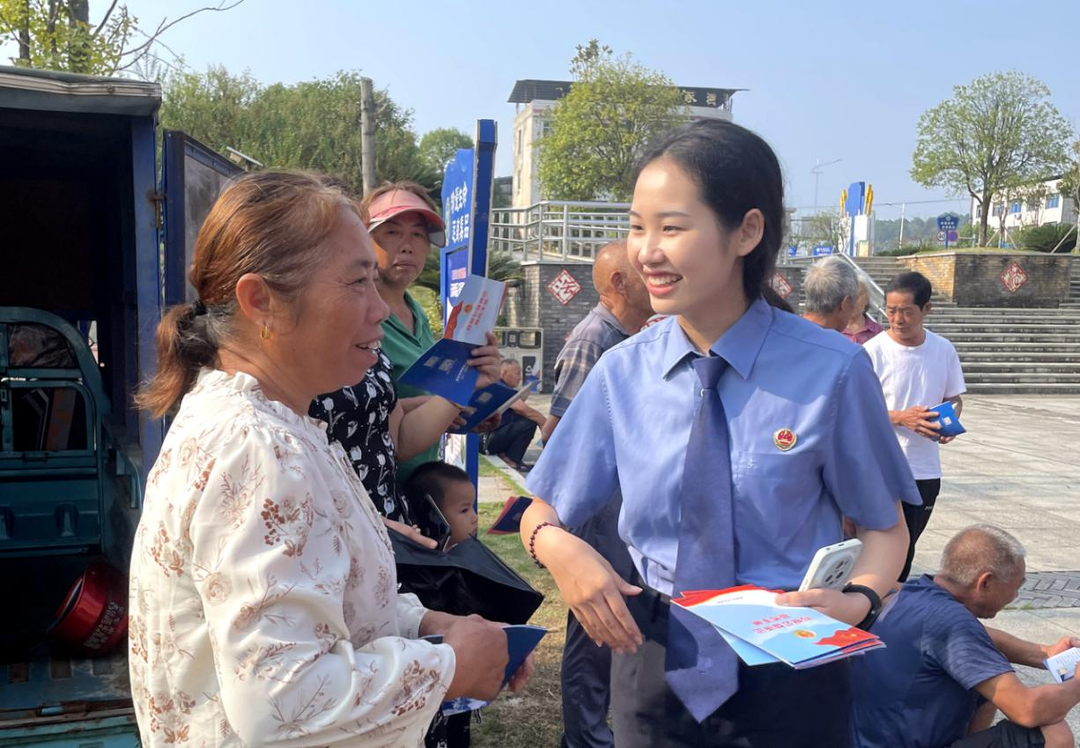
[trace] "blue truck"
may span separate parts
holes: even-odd
[[[155,368],[154,332],[164,308],[192,296],[185,277],[198,227],[224,183],[240,169],[180,132],[159,131],[160,87],[153,83],[0,67],[0,747],[109,748],[140,745],[128,684],[124,579],[140,508],[142,483],[159,450],[165,426],[133,407],[133,394]],[[82,621],[97,603],[101,617]]]

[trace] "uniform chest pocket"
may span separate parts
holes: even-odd
[[[788,524],[792,521],[799,522],[806,518],[818,501],[822,491],[822,478],[823,458],[819,452],[805,450],[783,453],[760,453],[752,452],[732,453],[732,470],[736,517],[746,520],[755,519],[772,524]]]

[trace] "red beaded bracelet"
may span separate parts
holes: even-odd
[[[530,536],[528,546],[528,551],[535,564],[541,569],[546,568],[538,559],[535,552],[535,540],[538,532],[546,526],[558,527],[558,525],[554,523],[545,521],[537,525],[533,530]]]

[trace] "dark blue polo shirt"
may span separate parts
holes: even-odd
[[[886,644],[886,648],[854,658],[853,675],[854,712],[859,748],[942,748],[963,737],[979,702],[976,685],[1001,674],[1011,672],[1013,668],[996,647],[981,622],[946,590],[936,584],[928,574],[905,585],[898,594],[897,601],[872,629]]]

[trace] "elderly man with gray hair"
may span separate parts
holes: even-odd
[[[842,332],[847,326],[851,318],[859,292],[858,275],[850,263],[838,256],[829,256],[814,264],[809,270],[803,283],[804,311],[803,317],[824,328]]]
[[[1080,644],[1080,639],[1067,637],[1051,646],[1036,645],[979,623],[979,618],[992,618],[1016,597],[1025,577],[1024,549],[1014,536],[992,525],[976,525],[962,530],[947,543],[938,573],[906,583],[872,629],[886,643],[886,649],[860,657],[853,665],[854,712],[859,748],[1072,748],[1075,742],[1064,717],[1080,700],[1080,677],[1057,684],[1026,686],[1017,677],[1010,662],[1040,668],[1046,658]],[[1007,718],[990,726],[998,709]]]

